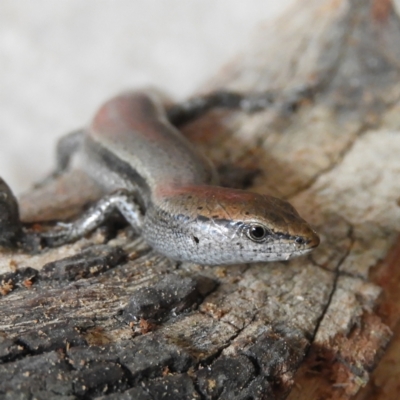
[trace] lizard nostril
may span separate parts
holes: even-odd
[[[298,236],[297,238],[296,236],[295,242],[300,245],[304,245],[306,242],[306,240],[302,237]]]

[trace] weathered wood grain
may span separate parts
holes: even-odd
[[[252,114],[217,109],[185,126],[184,133],[220,166],[228,183],[235,179],[229,171],[258,170],[250,189],[287,198],[321,234],[322,244],[311,256],[280,263],[211,267],[174,263],[156,254],[119,222],[74,244],[32,255],[4,251],[0,260],[0,388],[0,398],[21,399],[39,398],[176,399],[284,399],[351,398],[365,385],[389,341],[400,314],[394,305],[400,276],[388,279],[384,260],[397,239],[400,228],[400,78],[400,20],[390,0],[300,0],[284,17],[261,29],[247,49],[204,86],[203,91],[225,88],[242,92],[269,91],[275,100],[268,110]],[[84,183],[86,178],[72,171],[68,176],[34,191],[21,200],[22,214],[27,221],[69,216],[101,194]]]

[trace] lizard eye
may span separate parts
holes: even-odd
[[[261,225],[255,224],[253,225],[251,225],[248,230],[248,235],[251,240],[256,241],[261,241],[267,236],[268,232],[266,228]]]
[[[307,241],[303,238],[299,236],[297,238],[296,236],[295,242],[300,245],[304,245],[306,242]]]

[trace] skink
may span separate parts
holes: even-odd
[[[96,228],[117,210],[154,249],[172,259],[210,265],[286,260],[309,252],[319,244],[319,237],[288,202],[270,196],[217,186],[217,175],[211,163],[190,144],[168,120],[163,104],[154,93],[145,91],[122,93],[105,103],[96,114],[88,128],[60,146],[59,153],[60,170],[68,165],[72,150],[76,153],[75,163],[102,186],[107,195],[75,221],[67,225],[60,231],[54,231],[43,235],[47,244],[53,246],[76,240]]]

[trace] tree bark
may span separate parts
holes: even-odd
[[[70,245],[32,255],[2,251],[0,262],[0,399],[85,399],[101,397],[105,399],[248,399],[351,399],[365,386],[389,342],[400,315],[398,304],[400,207],[400,45],[400,22],[395,4],[388,0],[301,0],[275,23],[262,28],[247,49],[201,88],[203,93],[221,88],[244,92],[269,92],[272,100],[269,109],[256,113],[215,109],[185,127],[183,132],[219,166],[225,183],[288,199],[323,237],[320,247],[309,256],[281,263],[211,267],[172,262],[152,251],[140,238],[133,238],[129,228],[100,229],[91,236]],[[95,185],[75,170],[35,190],[21,199],[21,214],[28,223],[74,216],[100,194]],[[370,399],[379,389],[384,371],[359,396]],[[396,398],[394,384],[384,398]],[[399,334],[391,346],[398,346]]]

